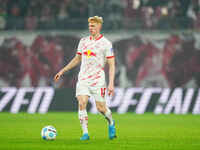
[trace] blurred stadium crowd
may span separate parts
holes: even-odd
[[[34,87],[39,85],[44,86],[52,85],[53,80],[52,79],[54,75],[58,72],[63,65],[65,63],[71,59],[74,54],[73,50],[75,50],[80,38],[64,36],[44,36],[38,35],[31,43],[31,45],[29,45],[24,41],[16,37],[5,38],[0,46],[0,67],[5,69],[1,69],[0,74],[0,86],[14,86],[18,87],[23,86],[34,86]],[[66,79],[67,85],[71,87],[73,85],[69,83],[73,81],[73,76],[70,74]],[[72,69],[72,75],[74,72]],[[64,61],[65,58],[65,62]]]
[[[154,35],[154,39],[150,40],[144,35],[133,35],[133,37],[118,40],[113,42],[113,46],[115,50],[117,67],[115,85],[119,87],[165,87],[169,87],[173,88],[178,87],[200,87],[200,47],[195,45],[200,43],[200,41],[195,38],[193,34],[159,34]],[[14,86],[18,87],[23,86],[41,86],[74,87],[77,79],[79,68],[75,68],[63,76],[61,83],[56,84],[52,81],[53,77],[59,70],[63,66],[72,59],[76,52],[76,50],[80,37],[63,35],[43,35],[39,34],[33,38],[27,35],[26,40],[19,37],[10,37],[2,39],[0,46],[0,67],[4,69],[0,69],[0,87],[5,86]],[[30,43],[27,45],[27,39]],[[161,40],[160,36],[164,37]]]
[[[88,28],[87,17],[97,15],[104,17],[105,23],[103,29],[118,32],[118,29],[129,29],[122,32],[125,34],[129,33],[133,37],[121,38],[113,41],[113,45],[116,53],[116,61],[117,65],[115,85],[121,87],[129,87],[136,86],[149,87],[153,86],[166,87],[181,87],[191,83],[189,87],[200,87],[200,36],[196,30],[200,29],[200,0],[0,0],[0,31],[13,31],[24,30],[15,36],[15,32],[4,32],[0,38],[0,67],[4,69],[0,69],[0,87],[5,86],[48,86],[55,85],[52,79],[56,72],[70,60],[76,52],[77,45],[81,37],[77,36],[70,36],[66,33],[62,34],[51,34],[51,30],[62,30],[83,31]],[[78,67],[64,75],[63,81],[56,85],[60,87],[71,87],[75,86],[76,76],[78,72]],[[131,29],[138,30],[159,29],[166,32],[157,32],[153,38],[153,32],[150,33],[150,41],[144,32],[140,32],[137,36],[136,32],[132,35]],[[34,31],[37,30],[50,30],[46,32],[38,32],[30,34],[25,31]],[[171,34],[170,29],[176,30],[183,29],[177,34]],[[191,34],[182,34],[181,31],[189,31]]]
[[[200,29],[200,0],[0,0],[0,30],[31,30],[60,29],[87,29],[87,19],[89,16],[98,15],[103,16],[106,23],[105,24],[104,29],[164,29]]]

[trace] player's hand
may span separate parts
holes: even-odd
[[[114,96],[114,85],[113,84],[109,84],[108,87],[108,95],[110,96]]]
[[[57,73],[54,77],[54,81],[57,82],[63,74],[63,72],[61,71]]]

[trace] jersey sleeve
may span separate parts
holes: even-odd
[[[82,40],[80,40],[78,45],[77,52],[76,54],[81,55],[82,55],[83,44]]]
[[[115,57],[114,56],[114,51],[112,45],[113,44],[109,42],[106,47],[106,57],[107,59]]]

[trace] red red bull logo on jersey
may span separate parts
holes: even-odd
[[[83,53],[83,54],[87,56],[87,58],[91,58],[92,56],[96,56],[96,54],[90,50],[88,50]]]

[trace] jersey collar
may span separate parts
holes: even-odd
[[[95,41],[100,40],[103,36],[101,33],[100,36],[95,39]],[[92,36],[90,36],[90,40],[92,40]]]

